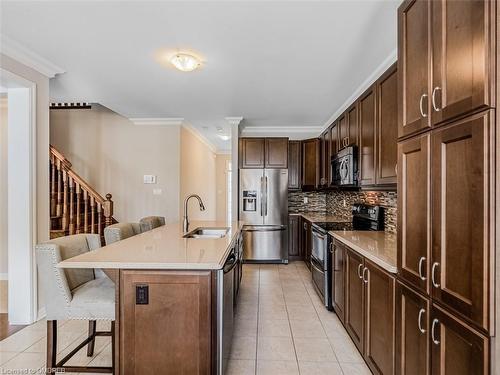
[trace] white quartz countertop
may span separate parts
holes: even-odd
[[[183,238],[182,223],[168,223],[164,226],[149,231],[77,256],[58,263],[58,267],[65,268],[91,268],[114,269],[174,269],[178,270],[189,269],[222,269],[232,245],[241,229],[243,222],[201,221],[192,221],[189,227],[189,232],[199,227],[221,228],[226,227],[230,228],[226,236],[222,238],[207,238],[203,239]]]
[[[397,246],[396,235],[381,231],[331,231],[330,234],[336,239],[387,271],[391,273],[397,273]]]

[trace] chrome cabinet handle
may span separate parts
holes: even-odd
[[[365,267],[363,270],[362,279],[365,284],[367,284],[369,280],[369,272],[368,268]],[[365,271],[367,276],[365,279]]]
[[[331,244],[330,242],[330,253],[333,254],[334,254],[334,249],[335,249],[333,245],[333,241]]]
[[[358,269],[358,276],[361,280],[363,277],[361,273],[361,269],[363,266],[363,264],[359,264]]]
[[[432,96],[432,103],[433,109],[437,112],[438,112],[442,109],[440,108],[438,108],[436,104],[436,93],[439,89],[440,92],[441,88],[438,86],[437,86],[433,89]]]
[[[306,230],[307,230],[307,224],[305,223],[303,223],[303,229]]]
[[[425,314],[425,309],[421,308],[418,315],[418,327],[421,333],[426,333],[426,329],[422,328],[422,319],[424,312]]]
[[[425,112],[424,114],[423,107],[423,99],[429,96],[426,94],[422,94],[422,97],[421,95],[419,105],[421,116],[424,117],[424,118],[428,116]]]
[[[422,267],[425,261],[426,261],[426,257],[422,257],[419,259],[418,266],[418,270],[419,276],[421,280],[426,280],[425,274],[424,276],[423,274]]]
[[[440,286],[440,284],[435,281],[435,270],[439,265],[439,263],[437,262],[435,262],[432,267],[431,274],[432,283],[434,287],[439,288]]]
[[[440,341],[439,340],[435,338],[435,329],[437,324],[439,324],[439,320],[438,319],[434,319],[432,323],[431,333],[431,337],[433,342],[435,345],[439,345],[440,343]]]

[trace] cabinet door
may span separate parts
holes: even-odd
[[[288,168],[288,138],[265,138],[265,168]]]
[[[428,294],[430,253],[430,147],[430,137],[427,133],[398,144],[398,217],[397,221],[398,263],[399,275],[411,285],[423,291]]]
[[[333,178],[331,162],[332,157],[336,157],[335,156],[339,150],[339,127],[337,122],[336,122],[331,126],[330,131],[330,157],[328,167],[328,173],[329,183],[328,181],[329,186],[334,186],[333,182]]]
[[[433,304],[431,316],[431,325],[432,375],[484,375],[489,374],[489,342],[488,338],[478,332],[456,317],[437,306]]]
[[[332,266],[333,270],[333,274],[332,281],[333,282],[332,289],[333,294],[332,298],[334,310],[341,321],[344,322],[345,306],[345,288],[346,266],[346,252],[345,248],[336,241],[333,242],[334,249]]]
[[[397,282],[396,285],[396,369],[395,373],[398,375],[430,375],[430,350],[429,327],[430,307],[429,300],[401,283]]]
[[[338,120],[339,132],[339,149],[342,149],[347,146],[347,142],[349,134],[349,126],[347,116],[345,112]]]
[[[305,221],[305,254],[306,262],[309,268],[310,268],[311,257],[312,251],[312,227],[310,222],[309,221]]]
[[[300,223],[300,215],[289,215],[288,226],[289,241],[288,242],[288,251],[289,257],[300,257],[299,234],[301,228],[299,227]]]
[[[432,39],[433,61],[433,81],[431,99],[433,104],[432,123],[437,124],[478,108],[492,105],[492,73],[494,51],[491,47],[491,35],[492,21],[491,14],[494,2],[485,0],[477,1],[449,1],[440,0],[432,2]]]
[[[289,141],[288,154],[288,176],[289,182],[288,189],[301,189],[301,180],[302,158],[302,146],[301,141]]]
[[[433,131],[432,140],[433,212],[432,216],[433,228],[433,262],[431,274],[433,287],[432,296],[462,314],[481,327],[488,329],[489,279],[490,261],[494,250],[490,234],[490,224],[493,219],[490,215],[492,194],[490,190],[493,183],[494,154],[489,147],[489,143],[493,136],[493,116],[489,111],[457,122],[450,126]]]
[[[265,164],[265,138],[240,138],[240,162],[241,168],[264,168]]]
[[[329,152],[329,144],[327,147],[327,135],[328,131],[326,131],[320,135],[320,168],[319,183],[319,187],[325,187],[327,182],[326,175],[326,169],[325,160],[327,156],[327,152]]]
[[[430,9],[430,0],[405,0],[398,9],[398,74],[399,80],[398,85],[399,89],[398,122],[399,126],[398,136],[403,137],[430,126],[429,115],[430,111],[429,88],[430,72],[429,35]]]
[[[120,277],[120,309],[122,316],[120,323],[120,374],[207,374],[211,373],[212,306],[211,301],[212,296],[211,273],[207,271],[145,271],[123,270]],[[148,304],[136,304],[136,289],[139,285],[148,287]]]
[[[324,146],[322,162],[323,173],[324,181],[323,186],[328,187],[331,182],[331,167],[330,169],[331,161],[331,132],[330,127],[324,134]]]
[[[346,293],[345,326],[353,341],[360,351],[363,353],[364,316],[364,291],[362,277],[362,271],[364,267],[363,259],[360,255],[350,250],[346,250]]]
[[[316,189],[319,185],[320,164],[320,140],[316,138],[303,141],[302,146],[303,146],[302,159],[303,160],[302,167],[302,188],[306,190]]]
[[[395,321],[395,307],[394,303],[395,287],[395,278],[390,274],[377,266],[368,260],[365,260],[365,269],[363,272],[363,281],[365,284],[365,334],[364,338],[365,344],[365,357],[368,365],[374,373],[387,375],[394,374],[395,350],[395,339],[394,335]]]
[[[347,110],[346,114],[348,125],[347,145],[358,145],[358,107],[356,102]]]
[[[376,182],[378,185],[391,184],[395,184],[397,177],[397,137],[398,133],[397,122],[398,118],[397,87],[397,70],[395,64],[378,80],[377,85],[378,118],[377,122],[378,126],[376,140],[377,138],[377,164]]]
[[[360,182],[362,186],[373,185],[375,184],[375,153],[376,145],[375,141],[376,131],[376,108],[375,91],[372,85],[361,97],[358,104],[359,110],[359,115],[360,119],[359,124],[360,135],[359,140],[360,168],[360,174],[361,172]]]

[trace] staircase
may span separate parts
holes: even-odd
[[[50,235],[51,239],[68,235],[83,233],[94,233],[99,234],[103,240],[103,232],[105,227],[116,222],[113,217],[113,208],[112,195],[108,193],[105,199],[91,187],[77,174],[72,169],[71,163],[57,150],[52,146],[50,146],[50,214],[51,218]]]

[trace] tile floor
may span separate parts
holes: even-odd
[[[369,370],[335,314],[325,309],[316,293],[310,280],[311,276],[303,262],[295,262],[288,265],[245,265],[235,320],[235,329],[231,354],[228,366],[228,375],[265,374],[279,375],[310,374],[346,375],[370,374]],[[41,372],[22,372],[18,370],[35,370],[43,368],[46,356],[45,321],[43,320],[25,328],[0,342],[0,373],[43,373]],[[59,359],[84,339],[88,327],[86,322],[69,321],[60,323],[59,333]],[[111,349],[109,337],[98,337],[94,356],[89,358],[84,348],[69,362],[73,364],[109,366],[111,362]],[[104,322],[97,326],[101,330],[110,329]]]

